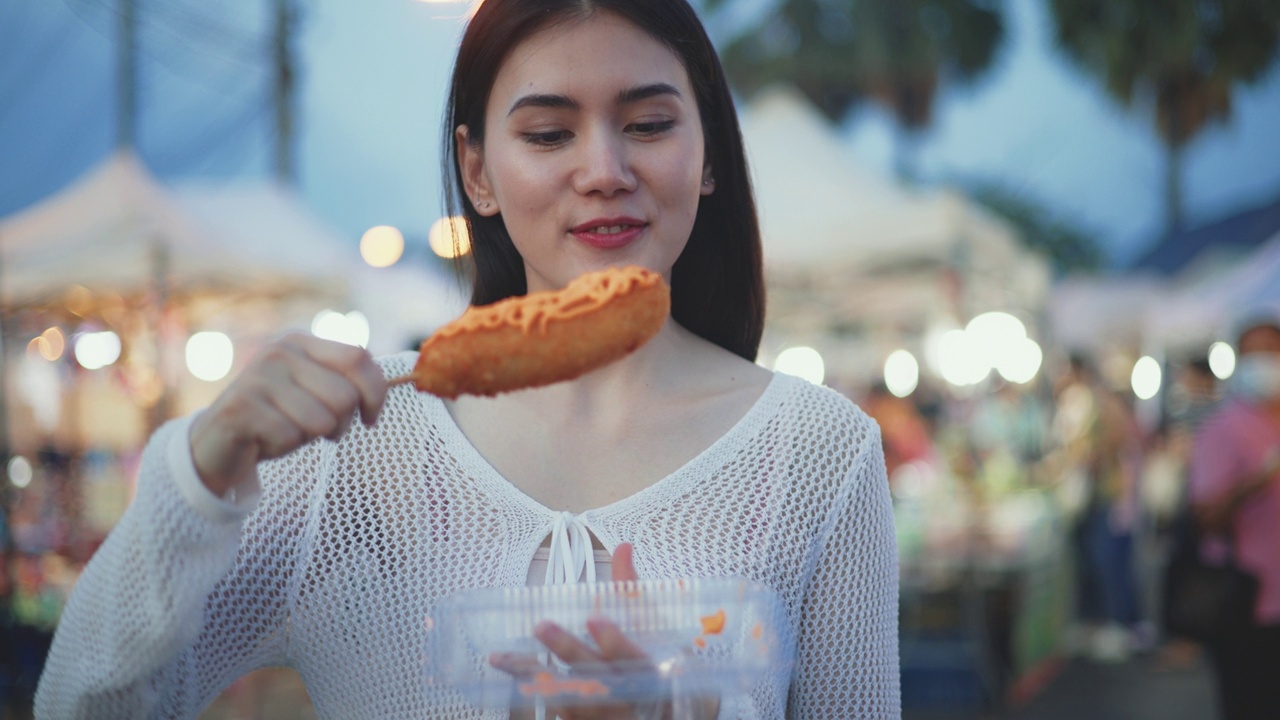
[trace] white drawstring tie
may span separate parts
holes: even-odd
[[[544,583],[548,585],[577,583],[582,579],[589,583],[596,582],[596,572],[591,535],[585,524],[576,516],[568,512],[561,512],[553,522],[548,559]],[[535,704],[535,720],[546,720],[546,706],[539,698]],[[544,664],[559,664],[559,660],[553,660],[549,653],[544,652],[539,655]]]
[[[562,512],[555,519],[552,528],[548,562],[544,582],[548,584],[570,584],[582,581],[592,583],[596,581],[596,572],[591,535],[585,524],[576,516],[568,512]]]

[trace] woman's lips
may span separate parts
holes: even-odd
[[[570,233],[581,242],[599,249],[614,249],[627,245],[633,241],[643,232],[647,225],[641,221],[630,218],[614,218],[594,220],[579,225],[571,229]]]

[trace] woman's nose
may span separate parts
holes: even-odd
[[[631,167],[629,152],[624,139],[613,136],[610,132],[592,132],[579,146],[582,153],[580,167],[575,176],[575,189],[582,194],[598,193],[608,197],[620,192],[626,192],[636,189],[636,179]]]

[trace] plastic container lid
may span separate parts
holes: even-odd
[[[470,590],[445,597],[427,620],[430,682],[452,686],[477,708],[490,709],[596,704],[606,701],[641,703],[712,696],[724,699],[744,695],[767,671],[790,669],[792,658],[785,656],[777,632],[786,626],[781,603],[774,590],[742,578],[720,578],[596,583]],[[553,622],[592,648],[596,646],[587,629],[588,618],[604,617],[616,623],[631,641],[645,650],[650,661],[566,668],[534,635],[535,626],[544,621]],[[517,675],[495,668],[490,660],[497,655],[524,657],[529,668]]]

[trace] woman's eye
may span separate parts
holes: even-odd
[[[658,121],[650,121],[633,123],[629,126],[631,131],[637,135],[646,136],[654,136],[665,132],[673,128],[675,124],[675,120],[662,120]]]
[[[563,142],[569,138],[569,132],[565,130],[555,130],[553,131],[523,133],[524,140],[532,145],[541,146],[551,146],[559,144]]]

